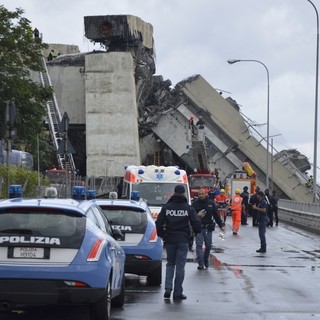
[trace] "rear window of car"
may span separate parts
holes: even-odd
[[[110,206],[102,206],[103,211],[112,225],[113,226],[123,226],[128,228],[121,228],[122,231],[136,233],[144,233],[147,225],[147,213],[141,208],[130,207]]]
[[[0,236],[9,235],[11,236],[16,235],[23,235],[27,242],[30,237],[55,237],[60,239],[61,246],[74,248],[80,246],[85,232],[86,217],[73,215],[66,212],[57,210],[53,211],[49,210],[39,211],[33,211],[29,209],[26,211],[19,209],[18,211],[14,210],[11,213],[9,209],[5,212],[0,212]]]

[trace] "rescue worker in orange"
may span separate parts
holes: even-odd
[[[231,201],[232,221],[232,227],[233,235],[237,235],[241,224],[241,214],[244,209],[243,200],[240,195],[241,194],[241,190],[237,188],[235,191],[235,195],[232,197]]]
[[[192,137],[193,137],[195,133],[194,126],[194,119],[192,115],[189,119],[189,129],[191,129]]]
[[[220,194],[216,195],[214,201],[216,204],[217,205],[219,214],[222,221],[226,222],[227,211],[229,204],[229,200],[228,196],[225,195],[225,191],[226,190],[222,189],[220,190]]]

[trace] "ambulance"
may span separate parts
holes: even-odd
[[[189,204],[191,204],[188,180],[187,174],[185,170],[182,170],[175,166],[157,166],[153,165],[147,166],[140,166],[130,165],[125,168],[123,183],[122,197],[130,200],[132,193],[135,194],[139,193],[139,197],[146,201],[152,213],[153,218],[156,219],[163,205],[166,204],[170,197],[173,195],[175,186],[179,184],[184,185],[186,191],[185,195]]]

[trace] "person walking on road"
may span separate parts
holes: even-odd
[[[238,234],[241,223],[241,216],[242,212],[244,209],[243,200],[240,195],[241,194],[241,190],[237,188],[235,191],[235,195],[232,197],[230,207],[231,205],[232,217],[232,229],[233,235],[237,235]]]
[[[267,227],[273,227],[273,210],[271,200],[271,196],[269,192],[269,189],[265,189],[264,195],[265,193],[265,199],[268,205],[267,216],[269,221],[267,225]]]
[[[253,205],[257,205],[258,203],[257,196],[257,192],[261,191],[259,187],[256,187],[255,193],[251,195],[250,199],[249,200],[249,213],[252,217],[252,226],[258,226],[257,214],[258,214],[256,210],[253,209]]]
[[[225,191],[224,189],[220,189],[220,194],[219,194],[215,197],[214,202],[216,203],[219,215],[221,219],[224,223],[226,222],[227,212],[229,205],[229,199],[227,195],[226,196]]]
[[[242,211],[241,220],[241,225],[248,225],[247,221],[248,211],[249,201],[249,197],[248,186],[244,186],[243,189],[242,193],[240,195],[243,200],[244,210]]]
[[[187,298],[183,293],[183,284],[185,273],[185,266],[187,259],[187,255],[189,247],[189,239],[191,231],[190,224],[194,233],[197,234],[201,232],[201,224],[199,219],[197,218],[195,210],[189,205],[185,196],[186,191],[184,185],[177,185],[174,190],[174,194],[162,208],[156,221],[157,235],[162,238],[165,243],[167,258],[164,298],[169,300],[173,289],[173,300],[184,300]]]
[[[219,215],[215,203],[208,198],[207,193],[205,189],[200,189],[198,195],[198,199],[194,201],[192,205],[201,221],[201,232],[196,235],[196,250],[198,265],[198,270],[202,270],[209,267],[209,257],[212,245],[212,234],[215,229],[215,222],[219,225],[220,229],[224,232],[224,224]],[[205,243],[205,249],[204,254],[202,248]]]
[[[208,198],[213,201],[214,201],[216,196],[217,196],[215,188],[212,186],[209,188],[208,194]]]
[[[274,213],[275,221],[275,225],[278,226],[279,219],[278,216],[278,202],[279,198],[276,194],[276,193],[275,189],[272,193],[271,200],[272,212],[272,216]]]
[[[260,248],[255,252],[264,253],[265,253],[267,249],[266,236],[265,237],[266,231],[266,227],[268,223],[269,220],[267,215],[268,209],[268,205],[266,200],[263,191],[258,191],[257,194],[258,203],[257,205],[253,205],[253,209],[257,211],[258,215],[258,226],[260,242]]]

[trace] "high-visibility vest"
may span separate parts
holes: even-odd
[[[228,197],[226,195],[222,195],[220,194],[216,196],[215,199],[216,202],[226,202],[228,201]]]
[[[243,198],[238,195],[236,195],[232,197],[231,208],[231,210],[236,211],[242,211],[242,204]]]

